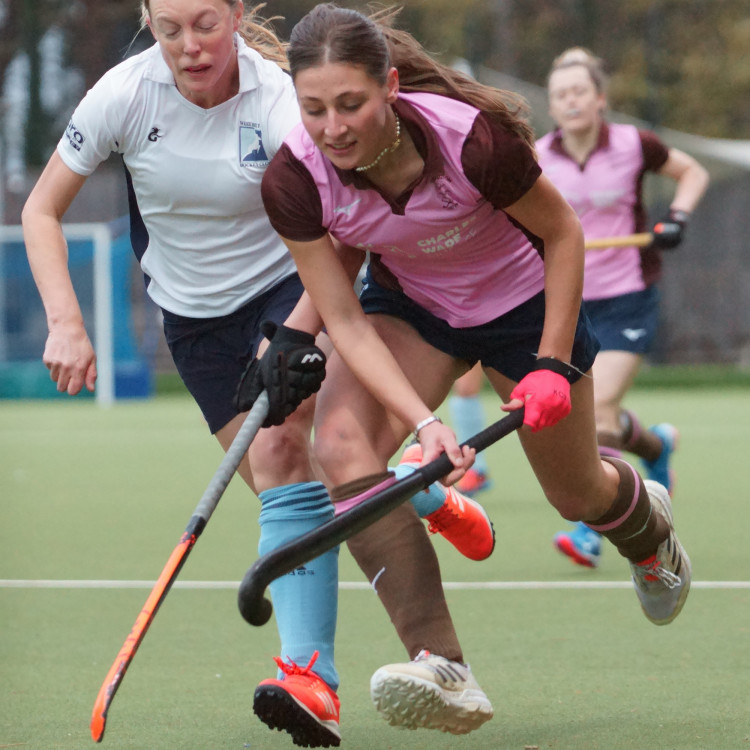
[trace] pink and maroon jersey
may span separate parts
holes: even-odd
[[[643,178],[647,171],[658,171],[668,159],[668,149],[655,134],[627,124],[604,124],[600,131],[598,143],[583,165],[579,165],[564,149],[559,129],[544,136],[537,143],[538,158],[543,170],[575,210],[582,224],[586,239],[626,235],[646,231],[646,216],[642,201]],[[642,290],[658,279],[660,272],[660,257],[656,250],[642,251],[635,247],[591,251],[586,253],[583,299],[602,299]]]
[[[314,241],[329,232],[343,243],[370,251],[375,279],[401,288],[411,299],[456,328],[486,324],[544,289],[543,242],[513,220],[502,210],[519,200],[535,183],[541,172],[531,148],[519,138],[501,129],[474,107],[442,96],[424,93],[401,94],[394,108],[426,163],[422,177],[395,201],[382,194],[364,175],[351,170],[339,170],[317,149],[302,125],[292,131],[265,172],[262,188],[263,198],[271,223],[282,237],[295,241]]]

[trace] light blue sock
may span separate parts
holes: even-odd
[[[339,686],[339,677],[334,664],[334,643],[337,611],[339,546],[270,583],[270,590],[281,643],[280,657],[286,662],[290,660],[303,667],[308,664],[314,651],[319,651],[319,656],[312,669],[335,691]],[[306,482],[277,487],[260,493],[262,507],[259,519],[261,530],[258,552],[262,555],[316,528],[334,516],[333,506],[323,485],[318,482]]]
[[[470,438],[480,432],[486,427],[484,414],[480,398],[476,396],[465,397],[453,395],[449,398],[449,407],[451,418],[459,443],[464,443]],[[488,468],[484,453],[478,451],[473,468],[480,473],[488,475]]]
[[[421,491],[410,499],[418,515],[423,518],[433,512],[439,509],[445,503],[446,491],[437,483],[433,483],[425,491]],[[397,480],[403,479],[413,473],[418,464],[400,464],[394,467],[389,467],[389,470],[394,472]]]

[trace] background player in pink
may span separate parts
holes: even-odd
[[[665,422],[644,430],[636,415],[621,405],[652,343],[657,328],[659,294],[657,283],[661,274],[660,251],[678,247],[691,214],[709,184],[706,170],[688,154],[663,144],[654,133],[626,124],[609,123],[606,119],[606,82],[602,61],[583,48],[571,48],[555,59],[548,77],[549,112],[559,127],[536,142],[541,168],[578,213],[587,240],[646,232],[646,217],[641,194],[644,175],[650,171],[675,180],[675,191],[668,214],[652,228],[653,244],[642,250],[636,247],[614,248],[586,252],[583,296],[586,310],[601,346],[594,364],[594,391],[597,437],[601,454],[617,456],[627,450],[641,458],[646,476],[665,485],[671,494],[674,482],[669,463],[679,437],[675,427]],[[578,564],[595,567],[601,556],[601,536],[581,522],[571,531],[560,532],[553,540],[558,548]]]
[[[644,481],[625,460],[598,456],[590,370],[598,347],[585,317],[580,313],[584,262],[583,235],[577,215],[540,169],[534,156],[532,132],[518,113],[518,101],[438,64],[408,35],[350,9],[319,4],[294,27],[287,52],[304,123],[292,131],[266,171],[261,191],[272,223],[289,247],[306,289],[336,349],[330,360],[328,388],[317,399],[314,452],[334,487],[331,495],[340,502],[385,479],[386,464],[411,430],[417,434],[426,462],[445,452],[456,466],[445,482],[459,479],[472,457],[459,449],[454,434],[432,414],[457,377],[480,360],[506,411],[526,407],[520,442],[549,501],[567,520],[585,520],[602,532],[630,562],[636,592],[647,618],[659,625],[671,622],[681,610],[690,587],[690,563],[674,532],[669,495],[659,483]],[[378,709],[394,721],[428,696],[440,665],[422,651],[408,665],[389,665],[376,672],[370,685]],[[359,562],[377,589],[402,586],[399,570],[383,566],[374,548]],[[362,259],[336,254],[331,235],[348,247],[370,252],[371,261],[359,301],[350,283]],[[415,589],[411,607],[422,617],[430,618],[429,603]],[[421,675],[425,689],[411,693],[401,677],[406,673]],[[312,308],[302,329],[314,334],[322,323]]]

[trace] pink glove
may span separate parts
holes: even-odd
[[[511,399],[518,399],[524,402],[525,407],[524,424],[530,426],[533,432],[537,432],[542,429],[554,425],[569,414],[571,410],[570,389],[570,384],[564,376],[547,369],[541,369],[530,372],[519,382],[510,394]]]

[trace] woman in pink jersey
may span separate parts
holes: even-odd
[[[660,250],[675,248],[680,242],[689,218],[708,185],[708,173],[695,159],[679,150],[665,146],[652,131],[639,130],[634,125],[607,123],[604,114],[607,105],[603,63],[586,49],[573,48],[560,55],[552,64],[548,84],[550,113],[559,127],[536,142],[541,167],[577,212],[587,240],[645,232],[647,224],[641,193],[644,174],[649,171],[674,179],[676,188],[667,216],[652,229],[653,242],[642,250],[635,246],[600,249],[586,253],[583,297],[586,310],[601,346],[594,365],[594,398],[598,442],[601,454],[618,456],[626,450],[641,458],[647,478],[660,482],[672,493],[673,481],[668,462],[677,442],[677,429],[665,422],[644,430],[635,414],[621,405],[654,339],[657,326],[659,294],[656,284],[661,270]],[[595,568],[601,556],[601,536],[579,521],[572,531],[559,532],[554,540],[556,547],[578,564]]]
[[[261,191],[271,221],[291,252],[314,308],[295,324],[314,334],[323,323],[337,350],[331,357],[327,384],[318,398],[315,421],[315,454],[333,486],[333,500],[349,500],[386,480],[387,462],[411,431],[417,434],[425,463],[445,451],[455,468],[445,481],[454,482],[472,463],[471,451],[461,451],[452,431],[432,414],[458,377],[479,360],[505,411],[526,407],[520,441],[548,500],[567,520],[588,522],[606,536],[630,562],[636,591],[646,616],[657,625],[672,622],[684,604],[690,585],[690,563],[674,532],[669,497],[663,487],[643,481],[633,467],[620,459],[598,456],[591,370],[598,346],[581,308],[584,254],[579,218],[537,165],[530,130],[519,114],[518,101],[434,62],[410,35],[390,28],[388,13],[369,19],[356,11],[325,4],[316,6],[292,31],[288,53],[303,123],[291,132],[265,172]],[[393,721],[428,702],[441,712],[450,682],[433,656],[420,651],[409,664],[385,666],[374,674],[370,687],[378,710]],[[355,536],[349,546],[377,590],[406,586],[401,570],[383,566],[374,546],[360,556]],[[371,263],[359,301],[350,283],[366,251]],[[415,586],[409,602],[415,617],[430,618],[430,604]],[[386,548],[388,529],[409,519],[394,513],[381,521]],[[404,686],[404,673],[421,677],[419,691]],[[337,254],[328,233],[353,250]]]

